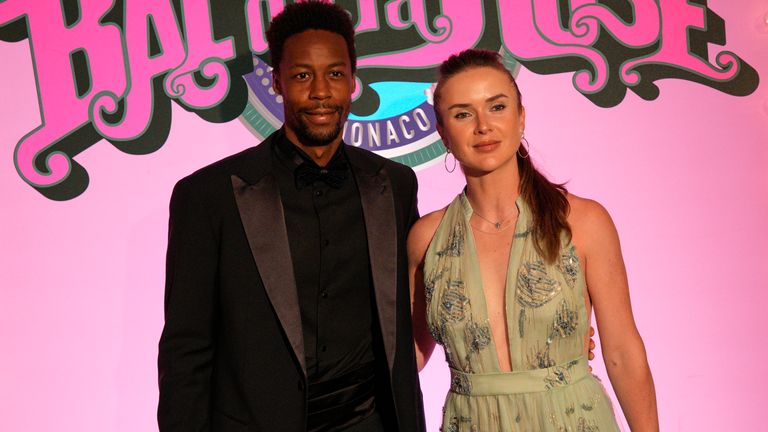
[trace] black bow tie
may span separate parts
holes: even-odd
[[[294,173],[297,186],[300,188],[311,185],[317,181],[321,181],[334,188],[340,188],[347,178],[348,168],[346,161],[342,159],[334,162],[325,167],[321,167],[305,162],[301,163],[296,169]]]

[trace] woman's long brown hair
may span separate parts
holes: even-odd
[[[535,247],[538,253],[549,263],[557,262],[560,254],[561,244],[560,234],[564,231],[569,238],[572,234],[567,218],[570,209],[567,197],[567,190],[563,184],[552,183],[534,167],[530,157],[521,157],[519,150],[516,156],[520,180],[519,192],[530,209],[533,224],[531,228]],[[438,109],[442,84],[457,74],[471,68],[490,67],[506,73],[515,88],[518,102],[518,110],[522,111],[522,96],[514,78],[504,65],[499,54],[491,51],[478,49],[468,49],[452,56],[442,63],[439,70],[439,78],[433,97],[435,113],[438,124],[442,125],[442,117]]]

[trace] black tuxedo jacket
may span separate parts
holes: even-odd
[[[306,429],[307,387],[303,338],[297,294],[280,194],[271,170],[271,135],[261,144],[202,169],[178,182],[171,197],[165,296],[165,324],[159,345],[159,396],[158,421],[161,431],[279,431],[302,432]],[[381,405],[385,416],[402,431],[424,431],[423,412],[411,332],[406,250],[407,231],[418,216],[416,205],[416,177],[411,169],[366,151],[348,146],[348,158],[359,189],[366,228],[376,305],[384,351],[376,360],[386,380],[377,388],[387,403]]]

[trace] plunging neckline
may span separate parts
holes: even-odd
[[[473,228],[470,223],[470,219],[474,212],[465,191],[461,193],[461,199],[466,230],[467,241],[471,246],[472,251],[470,257],[472,265],[476,270],[479,287],[479,292],[477,301],[479,309],[483,312],[489,324],[490,344],[493,348],[496,372],[504,373],[517,371],[520,367],[520,362],[513,359],[511,337],[514,329],[511,327],[509,318],[512,311],[512,305],[515,299],[517,289],[516,276],[519,270],[523,243],[522,239],[524,232],[518,232],[519,227],[523,226],[521,222],[527,223],[527,215],[524,211],[523,197],[519,195],[515,202],[518,212],[518,216],[515,222],[514,230],[507,260],[507,267],[504,285],[504,324],[506,332],[507,354],[510,364],[510,371],[502,371],[500,366],[498,349],[495,336],[491,326],[483,280],[483,276],[479,260],[479,256]],[[510,283],[514,284],[510,290]]]

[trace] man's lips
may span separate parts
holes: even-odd
[[[303,110],[302,113],[309,121],[320,124],[330,122],[333,118],[334,115],[338,114],[341,110],[334,108],[319,108],[317,109]]]
[[[332,113],[335,113],[339,110],[333,109],[320,109],[316,110],[308,110],[304,111],[306,114],[311,115],[328,115]]]

